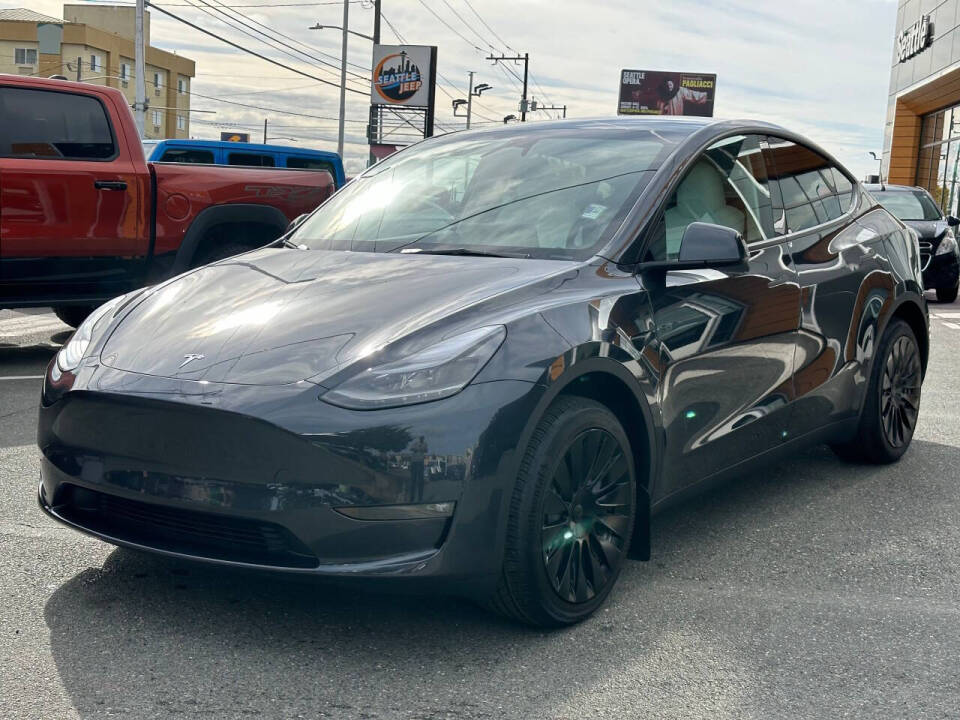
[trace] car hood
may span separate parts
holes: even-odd
[[[941,236],[948,227],[947,221],[942,219],[933,221],[925,221],[911,220],[903,221],[905,225],[915,230],[919,234],[919,240],[932,241]]]
[[[149,375],[215,382],[275,385],[310,379],[318,382],[354,361],[399,338],[479,302],[558,273],[569,271],[574,263],[563,261],[408,254],[383,254],[337,251],[312,251],[270,248],[216,263],[173,279],[148,295],[117,322],[101,352],[101,362],[112,368]]]

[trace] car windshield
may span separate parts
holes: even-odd
[[[913,191],[887,191],[875,193],[875,197],[881,205],[899,219],[904,220],[921,220],[926,221],[939,220],[942,216],[932,198],[925,192],[921,190]]]
[[[443,252],[511,254],[537,258],[586,259],[596,252],[613,234],[660,163],[689,131],[686,127],[648,128],[534,128],[473,134],[456,134],[428,141],[390,157],[350,183],[308,218],[291,238],[291,243],[313,249],[340,249],[382,252]]]

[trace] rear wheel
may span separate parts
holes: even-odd
[[[910,326],[902,320],[895,319],[890,324],[884,334],[871,370],[870,380],[857,434],[851,443],[834,446],[835,452],[844,459],[882,464],[894,462],[900,458],[910,445],[917,422],[920,404],[922,373],[922,359],[916,338]]]
[[[628,438],[617,419],[607,408],[591,400],[577,397],[561,397],[550,407],[536,429],[527,448],[512,497],[503,570],[497,590],[490,603],[494,609],[521,622],[543,626],[561,626],[579,622],[594,612],[605,600],[616,581],[628,553],[636,508],[635,471]]]
[[[71,327],[76,328],[88,317],[95,308],[95,306],[79,305],[71,305],[69,306],[58,306],[53,308],[54,313],[62,322]]]
[[[958,283],[951,287],[941,288],[937,288],[936,291],[937,300],[942,303],[952,303],[957,299],[958,293],[960,290],[960,280]]]

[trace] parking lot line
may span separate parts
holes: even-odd
[[[15,381],[32,380],[43,379],[44,375],[23,375],[21,376],[0,376],[0,381]]]
[[[943,325],[952,329],[959,330],[960,330],[960,325],[954,323],[943,321]]]
[[[934,317],[940,319],[960,319],[960,312],[936,312],[932,313]]]

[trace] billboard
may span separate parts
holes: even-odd
[[[716,74],[631,70],[621,70],[618,115],[680,115],[713,117],[716,82]]]
[[[225,132],[221,132],[220,137],[221,141],[234,142],[243,142],[245,143],[249,142],[250,137],[250,133]]]
[[[377,45],[373,48],[371,103],[377,105],[416,107],[425,107],[432,106],[436,66],[436,46],[400,45]]]

